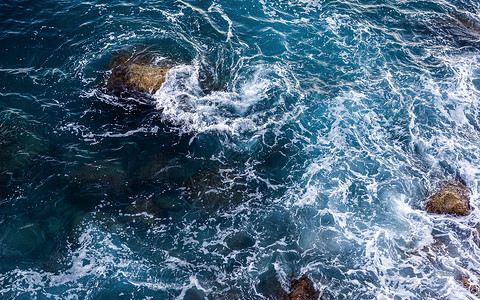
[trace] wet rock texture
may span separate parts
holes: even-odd
[[[304,275],[298,279],[293,281],[292,284],[291,289],[291,293],[287,296],[291,300],[314,300],[318,299],[319,295],[319,292],[315,290],[315,288],[312,281],[305,275]]]
[[[111,74],[108,79],[107,86],[108,89],[115,92],[119,92],[125,90],[132,90],[146,93],[153,94],[160,88],[164,81],[169,67],[156,65],[141,57],[134,57],[124,54],[119,54],[114,57],[110,63],[111,70]]]
[[[480,296],[480,290],[479,286],[474,284],[467,279],[463,279],[462,281],[462,285],[467,288],[470,292],[471,293],[476,296]]]
[[[452,180],[443,184],[441,189],[436,193],[430,196],[427,203],[426,209],[428,213],[443,214],[451,214],[459,216],[465,216],[470,214],[470,206],[469,202],[470,192],[466,186],[462,183],[457,180]]]

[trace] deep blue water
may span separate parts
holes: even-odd
[[[324,299],[476,299],[460,282],[465,278],[476,284],[480,279],[479,217],[480,175],[480,4],[475,0],[385,1],[308,0],[286,1],[89,1],[0,1],[0,299],[283,299],[293,279],[307,273]],[[119,53],[147,53],[158,61],[174,62],[163,86],[151,97],[139,93],[121,97],[105,89],[110,59]],[[443,181],[453,178],[463,181],[471,191],[472,214],[466,217],[430,215],[424,211],[426,195]]]

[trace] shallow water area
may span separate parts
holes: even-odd
[[[126,1],[42,1],[8,1],[0,3],[0,187],[0,299],[287,299],[292,281],[306,274],[324,299],[476,299],[465,283],[480,286],[480,238],[478,229],[480,118],[480,6],[472,0],[424,1],[220,1]],[[111,59],[121,52],[133,56],[146,55],[154,66],[169,63],[162,87],[150,94],[142,91],[111,92],[108,85]],[[460,180],[470,191],[471,214],[461,217],[425,213],[425,197],[445,180]]]

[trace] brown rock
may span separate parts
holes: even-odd
[[[457,13],[453,15],[454,21],[456,25],[459,25],[472,31],[478,34],[480,34],[480,24],[474,19],[465,14]]]
[[[470,214],[470,206],[469,202],[470,192],[466,186],[462,183],[457,180],[451,180],[443,184],[442,188],[436,193],[430,196],[427,203],[426,209],[428,213],[445,214],[452,214],[460,216],[464,216]]]
[[[169,67],[156,65],[150,62],[146,58],[138,57],[134,57],[123,54],[119,54],[113,58],[110,64],[111,68],[111,73],[107,83],[107,88],[114,91],[120,91],[124,89],[131,90],[153,94],[160,88],[164,81]]]
[[[289,295],[289,299],[292,300],[314,300],[318,299],[319,295],[319,292],[315,290],[315,288],[312,281],[305,275],[304,275],[298,279],[294,280],[292,283],[291,289],[291,293]]]
[[[462,281],[462,285],[468,289],[473,295],[480,296],[480,289],[478,285],[472,283],[467,279],[463,279]]]

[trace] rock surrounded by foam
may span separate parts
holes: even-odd
[[[470,291],[470,293],[471,293],[476,296],[480,296],[480,287],[477,285],[471,282],[469,279],[465,278],[462,281],[462,285]]]
[[[319,295],[319,293],[315,288],[312,281],[305,275],[304,275],[298,279],[294,280],[292,283],[291,289],[291,293],[289,295],[289,299],[292,300],[311,300],[318,299]]]
[[[427,212],[431,213],[440,214],[451,214],[460,216],[464,216],[470,214],[470,206],[469,201],[470,193],[467,187],[462,183],[456,180],[452,180],[447,182],[443,184],[442,188],[437,192],[429,197],[426,208]]]
[[[107,82],[107,88],[115,92],[126,90],[132,90],[146,93],[153,94],[159,89],[165,80],[166,74],[170,67],[166,66],[160,66],[152,63],[145,58],[139,57],[134,57],[124,54],[120,54],[113,57],[110,64],[111,68],[111,73]]]

